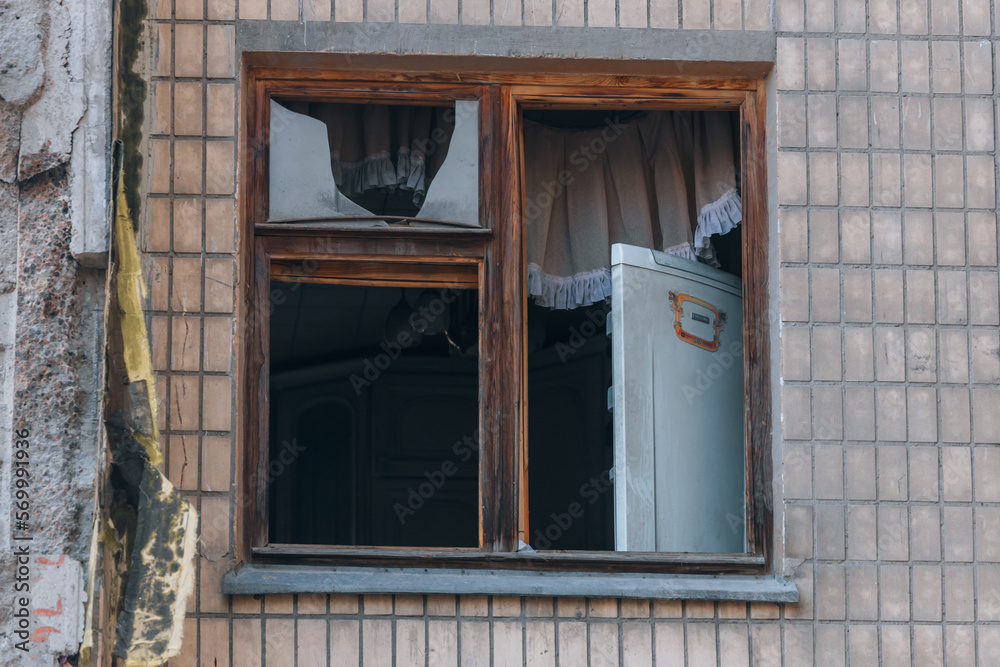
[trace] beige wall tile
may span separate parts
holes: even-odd
[[[931,506],[916,506],[911,509],[911,537],[913,544],[913,559],[917,561],[926,561],[937,562],[941,560],[941,545],[940,532],[941,518],[939,508]]]
[[[926,97],[905,97],[902,102],[902,145],[904,149],[917,150],[929,150],[931,146],[931,126],[930,99]]]
[[[805,43],[803,39],[779,37],[777,41],[777,86],[779,90],[802,90],[805,86]]]
[[[468,25],[485,25],[490,23],[490,3],[486,0],[461,0],[461,23]]]
[[[775,3],[776,23],[777,29],[782,32],[799,32],[803,31],[804,25],[804,4],[803,0],[779,0]]]
[[[187,139],[174,141],[174,152],[173,187],[175,193],[192,194],[202,193],[203,142],[200,140]]]
[[[229,377],[221,376],[205,376],[203,380],[205,395],[203,410],[203,428],[210,431],[227,431],[231,429],[232,422],[231,418],[232,410],[232,382]]]
[[[900,4],[900,31],[905,35],[924,35],[929,32],[928,25],[928,18],[927,0],[911,0]]]
[[[587,3],[587,25],[593,27],[612,27],[616,25],[616,2],[609,0],[595,0],[597,1]]]
[[[226,83],[212,83],[207,86],[207,136],[216,136],[227,137],[234,135],[235,91],[235,85]]]
[[[235,251],[235,202],[230,199],[213,199],[205,200],[205,252],[220,253],[230,253]]]
[[[560,665],[587,664],[587,625],[582,622],[560,622],[558,626],[558,643],[560,655],[559,661]]]
[[[876,269],[874,273],[875,313],[875,321],[882,323],[903,323],[903,272],[899,270],[883,269]]]
[[[364,5],[363,0],[334,0],[334,14],[336,21],[345,23],[352,22],[359,22],[363,21],[364,11]]]
[[[650,9],[650,15],[649,22],[651,28],[679,28],[678,9],[678,0],[648,0]],[[573,4],[577,3],[582,4],[581,0],[557,0],[557,9],[562,3]],[[560,19],[559,24],[564,25]],[[582,13],[582,6],[580,10]]]
[[[836,62],[836,70],[838,74],[838,89],[848,91],[861,91],[868,89],[867,78],[867,69],[866,62],[867,50],[865,41],[857,39],[838,39],[837,44],[838,58]],[[832,73],[834,69],[834,62],[825,58],[816,64],[827,69]],[[812,70],[812,62],[810,58],[810,73]]]
[[[199,253],[202,248],[202,200],[188,197],[173,199],[173,248],[176,253]]]
[[[973,533],[973,513],[971,507],[953,506],[945,506],[943,513],[943,533],[944,555],[946,561],[961,562],[971,562],[974,558]]]
[[[428,626],[428,667],[452,667],[458,664],[458,623],[454,621],[429,621]],[[554,642],[551,646],[554,652]]]
[[[151,120],[151,130],[153,134],[169,134],[171,130],[172,117],[171,113],[172,103],[172,85],[168,82],[157,82],[152,84],[152,102],[153,116]]]
[[[897,51],[898,45],[897,41],[879,40],[870,42],[870,87],[872,91],[881,92],[896,92],[898,88],[899,68]]]
[[[402,24],[420,24],[427,23],[427,3],[417,0],[400,0],[398,3],[398,22]],[[551,4],[549,7],[549,16],[551,16]]]
[[[903,441],[907,439],[907,413],[908,405],[905,390],[901,387],[879,387],[877,391],[877,434],[879,439],[885,441]]]
[[[167,464],[168,479],[178,488],[182,490],[197,490],[199,473],[199,437],[195,435],[173,435],[169,435],[169,454]]]
[[[555,667],[556,663],[555,634],[555,623],[551,622],[532,621],[525,624],[525,648],[526,664],[530,667]]]
[[[908,93],[930,93],[930,75],[928,46],[926,42],[910,41],[903,41],[900,46],[901,50],[901,92]]]
[[[304,19],[314,21],[330,21],[332,9],[331,0],[303,0],[302,10]]]
[[[897,4],[891,0],[870,0],[869,7],[871,31],[878,34],[892,34],[897,31],[896,18]]]
[[[646,0],[619,0],[619,26],[625,28],[647,28],[647,17],[648,9]],[[541,0],[533,0],[543,6],[537,11],[540,16],[538,25],[548,25],[552,23],[548,18],[551,14],[551,3],[545,3]],[[740,21],[739,10],[739,5],[736,7],[736,21]],[[548,4],[549,11],[545,13],[544,8]],[[525,22],[528,24],[526,8]]]
[[[848,497],[853,500],[873,500],[876,496],[876,482],[875,447],[868,445],[853,445],[846,447],[845,455],[847,464],[847,485]]]
[[[459,21],[459,4],[458,0],[431,0],[430,9],[429,22],[436,24],[457,24]],[[582,13],[582,4],[580,4],[580,9]]]
[[[330,619],[329,624],[329,631],[330,635],[329,652],[332,664],[356,665],[360,663],[359,628],[360,624],[357,620],[339,619]]]
[[[221,436],[204,436],[202,446],[202,490],[224,492],[230,490],[231,476],[232,445],[229,437]]]
[[[806,211],[802,209],[782,209],[779,213],[780,226],[781,230],[779,236],[780,258],[782,262],[803,263],[808,261],[809,253],[808,228]]]
[[[524,637],[524,625],[520,622],[503,621],[493,623],[493,667],[517,667],[523,664],[522,654]]]
[[[833,209],[815,209],[809,212],[809,259],[813,262],[823,264],[836,264],[840,258],[840,231],[837,220],[837,211]],[[866,158],[865,167],[865,193],[868,193],[868,164]]]
[[[270,0],[270,18],[274,21],[296,21],[299,17],[299,0]]]
[[[917,442],[935,442],[937,438],[937,415],[936,394],[933,388],[923,387],[908,387],[907,392],[907,404],[908,426],[907,433],[909,440]]]
[[[960,93],[962,82],[959,43],[950,41],[932,41],[931,50],[933,66],[933,89],[935,93]]]
[[[168,193],[170,188],[171,163],[170,146],[169,140],[163,139],[152,139],[150,143],[150,162],[149,187],[151,193]]]
[[[810,344],[808,327],[784,327],[781,332],[782,348],[782,376],[784,380],[799,381],[808,381],[810,377]]]
[[[171,319],[171,369],[182,371],[198,371],[200,367],[201,337],[201,320],[198,316],[188,317],[179,316]]]
[[[199,24],[176,24],[174,28],[174,43],[175,47],[174,64],[174,75],[178,77],[195,77],[200,78],[203,74],[203,26]]]
[[[231,259],[206,259],[205,264],[205,312],[229,313],[233,311],[234,273],[234,265]]]
[[[834,39],[822,37],[810,37],[807,41],[807,51],[808,65],[807,78],[808,86],[811,91],[824,91],[835,90],[837,86],[837,68],[836,43]]]
[[[204,357],[203,362],[205,371],[214,372],[229,372],[232,367],[233,345],[233,321],[227,317],[208,317],[203,320],[204,333],[203,352]]]
[[[206,193],[220,195],[233,194],[234,190],[235,161],[234,148],[234,143],[229,141],[211,141],[206,144],[205,170],[206,174]]]
[[[231,25],[209,25],[207,29],[207,78],[232,78],[235,74],[236,57],[235,52],[235,28]]]
[[[143,248],[147,252],[169,252],[171,242],[170,238],[171,228],[170,212],[171,202],[168,198],[157,197],[147,199],[148,220],[145,230],[144,238],[145,242]]]
[[[172,430],[198,430],[199,424],[200,392],[198,378],[193,376],[182,376],[174,375],[169,380],[170,425]]]

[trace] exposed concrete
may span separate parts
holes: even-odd
[[[110,167],[111,137],[111,80],[112,10],[109,0],[73,3],[74,24],[81,26],[74,33],[74,42],[80,61],[78,67],[87,106],[73,136],[70,176],[71,200],[74,213],[71,241],[71,252],[83,266],[104,267],[107,263],[109,238]]]
[[[82,11],[83,3],[62,3],[49,2],[47,19],[49,23],[48,38],[43,55],[45,72],[44,91],[35,102],[25,109],[21,124],[20,151],[18,166],[18,180],[26,180],[46,170],[68,161],[72,147],[72,133],[83,114],[85,106],[83,83],[81,77],[82,55],[72,42],[82,40],[82,36],[77,36],[74,24]]]
[[[11,183],[16,180],[17,161],[20,137],[21,113],[14,105],[0,100],[0,182]]]
[[[89,534],[84,541],[80,531],[89,526],[91,496],[87,489],[92,485],[95,467],[93,443],[82,443],[83,393],[89,389],[81,380],[81,367],[91,362],[91,350],[84,346],[83,294],[86,284],[69,252],[70,220],[67,178],[64,167],[49,171],[22,185],[19,213],[18,281],[14,389],[14,428],[30,431],[32,470],[45,472],[32,477],[32,530],[35,550],[53,554],[67,553],[83,560],[89,543]]]
[[[0,522],[0,591],[11,596],[11,470],[13,430],[29,431],[31,480],[28,531],[32,536],[32,552],[85,563],[89,552],[97,448],[97,380],[100,375],[104,272],[83,268],[71,253],[71,237],[77,236],[75,229],[96,219],[98,232],[79,235],[99,253],[105,221],[92,213],[104,196],[107,166],[109,63],[93,56],[109,51],[111,4],[88,5],[81,0],[68,2],[15,0],[0,4],[0,294],[0,496],[6,504]],[[50,635],[58,641],[33,642],[32,665],[70,652],[79,642],[78,632],[64,628]],[[23,654],[11,648],[9,630],[11,599],[0,601],[0,665],[16,664]],[[77,605],[64,590],[63,603]],[[95,21],[107,30],[90,29]],[[84,82],[88,77],[94,81],[89,91]]]
[[[87,266],[103,266],[107,257],[108,158],[110,143],[111,3],[107,0],[95,2],[32,2],[28,0],[15,0],[0,3],[0,151],[0,182],[24,181],[74,159],[70,173],[74,210],[72,244],[74,254]]]
[[[43,56],[49,33],[48,4],[29,0],[4,0],[0,5],[0,50],[0,98],[12,104],[21,105],[29,102],[43,84],[45,76]]]
[[[13,591],[13,574],[14,570],[10,547],[11,537],[9,527],[10,509],[7,504],[10,494],[11,465],[13,445],[13,396],[16,299],[17,208],[18,186],[0,182],[0,498],[5,503],[0,520],[0,591]],[[10,655],[12,650],[10,633],[6,632],[13,607],[13,600],[4,599],[0,604],[0,655]]]
[[[690,30],[510,27],[483,30],[482,26],[424,25],[357,23],[307,23],[244,21],[237,24],[237,51],[305,51],[350,54],[418,54],[488,56],[511,58],[554,58],[603,60],[611,62],[628,59],[653,63],[663,74],[716,74],[762,76],[776,59],[776,35],[772,31],[736,32]],[[589,62],[583,71],[597,73],[603,70]],[[484,67],[497,72],[498,63],[484,60]],[[550,61],[542,64],[550,69],[557,65]],[[571,72],[559,63],[561,72]],[[449,64],[443,63],[442,67],[446,72]],[[413,67],[403,64],[404,70]]]
[[[68,655],[75,653],[82,639],[84,590],[83,581],[83,570],[79,562],[63,555],[57,556],[42,555],[31,558],[32,580],[30,602],[31,618],[29,645],[33,654]],[[35,664],[44,664],[43,659],[35,659]]]

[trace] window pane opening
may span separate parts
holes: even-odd
[[[611,350],[605,327],[609,311],[606,303],[572,310],[552,310],[528,303],[528,368],[529,544],[534,550],[613,550],[613,483],[610,477],[613,459],[612,419],[607,407],[607,390],[611,382]]]
[[[479,544],[479,397],[478,356],[479,307],[476,289],[374,286],[272,281],[270,329],[270,433],[268,472],[269,543],[354,546],[478,548]]]
[[[270,142],[270,178],[269,221],[315,220],[366,221],[370,224],[403,223],[411,219],[478,227],[478,166],[479,159],[478,102],[463,100],[442,105],[307,102],[271,100]]]
[[[550,110],[524,110],[523,179],[528,292],[529,390],[528,477],[529,543],[532,548],[705,553],[746,553],[742,301],[742,212],[738,113],[719,111]],[[552,386],[553,375],[573,377],[562,392]],[[558,358],[558,373],[541,360]],[[583,479],[577,466],[590,470]]]

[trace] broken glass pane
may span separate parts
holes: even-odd
[[[370,216],[371,213],[342,195],[336,185],[332,173],[326,126],[322,121],[289,110],[271,100],[270,139],[270,174],[269,219],[275,221],[311,218],[339,218],[353,216]]]
[[[272,101],[270,148],[270,221],[287,221],[307,219],[351,220],[383,225],[387,222],[412,221],[427,224],[441,222],[478,227],[478,101],[457,101],[454,107],[289,102],[280,104]]]

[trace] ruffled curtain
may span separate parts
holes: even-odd
[[[528,121],[524,123],[525,167],[525,198],[528,292],[538,305],[558,309],[572,309],[602,301],[611,295],[610,246],[615,243],[638,245],[717,265],[711,243],[712,235],[728,233],[741,222],[742,208],[738,187],[730,117],[727,112],[650,112],[627,122],[608,120],[603,128],[576,130],[554,128]]]
[[[341,193],[348,197],[355,197],[372,190],[404,191],[412,193],[414,206],[421,207],[431,181],[444,161],[455,126],[455,109],[444,107],[368,104],[309,103],[289,106],[293,111],[304,113],[325,123],[327,127],[333,177]]]

